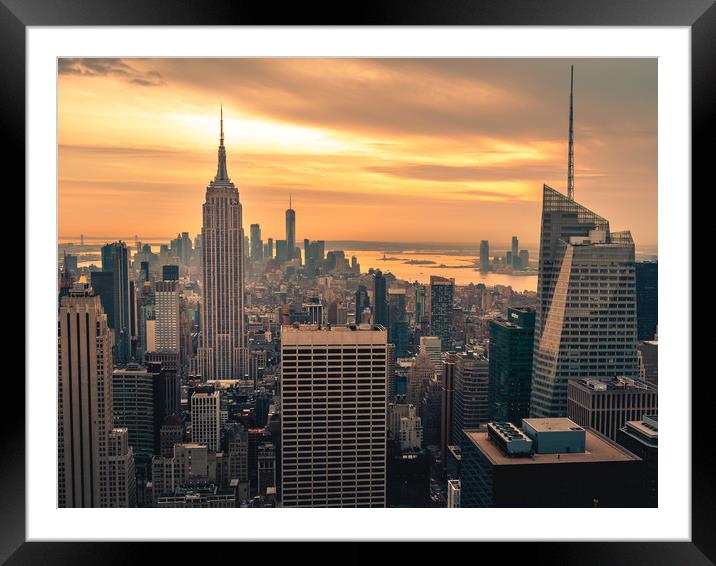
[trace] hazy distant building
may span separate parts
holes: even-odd
[[[217,171],[216,175],[206,189],[206,199],[203,206],[202,251],[203,262],[202,269],[201,337],[197,355],[199,373],[207,380],[237,379],[246,374],[248,362],[244,324],[244,234],[242,226],[242,209],[237,188],[228,176],[224,143],[222,118]]]
[[[440,338],[442,351],[449,351],[453,349],[453,309],[454,279],[450,279],[437,276],[430,276],[431,315],[430,322],[431,334]]]
[[[382,327],[351,325],[329,329],[312,326],[283,326],[281,330],[281,486],[284,507],[385,507],[386,501],[387,331]]]
[[[290,200],[289,208],[286,211],[285,215],[286,225],[286,235],[287,257],[288,260],[293,259],[295,253],[296,243],[295,235],[296,223],[296,216],[295,212],[292,208]]]
[[[92,296],[83,284],[77,284],[68,296],[62,297],[58,317],[58,507],[105,507],[109,506],[108,479],[108,451],[109,435],[112,428],[111,401],[111,379],[112,371],[111,334],[98,296]]]
[[[512,236],[511,245],[511,251],[512,267],[516,269],[520,268],[518,239],[517,236]]]
[[[629,232],[610,232],[609,222],[566,196],[544,185],[538,288],[538,306],[536,314],[531,401],[531,415],[537,417],[559,417],[567,414],[567,380],[583,378],[610,378],[616,376],[636,377],[638,373],[636,345],[635,256],[634,242]]]
[[[392,288],[388,290],[388,302],[389,342],[395,345],[397,357],[404,357],[408,355],[408,325],[406,307],[406,292],[404,288]]]
[[[483,273],[489,271],[490,264],[489,257],[489,244],[488,240],[482,240],[480,244],[480,269]]]
[[[179,281],[179,265],[173,264],[167,264],[162,266],[162,281]]]
[[[366,287],[363,285],[359,285],[357,290],[355,294],[355,323],[359,324],[364,321],[362,319],[362,314],[366,308],[370,308],[370,304],[369,297]]]
[[[250,237],[251,255],[251,259],[255,261],[261,261],[263,258],[263,242],[261,238],[261,229],[259,224],[251,224],[250,229]]]

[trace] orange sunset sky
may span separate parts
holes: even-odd
[[[167,238],[187,230],[192,237],[200,231],[205,188],[215,173],[219,126],[219,104],[223,104],[229,175],[240,190],[246,233],[250,223],[260,223],[263,237],[284,238],[284,213],[291,193],[297,216],[297,238],[413,242],[507,242],[514,233],[527,245],[538,243],[542,183],[566,193],[569,66],[575,64],[575,199],[610,220],[612,229],[631,229],[638,248],[657,243],[657,59],[63,59],[59,61],[59,236]]]

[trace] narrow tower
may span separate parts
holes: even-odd
[[[569,199],[574,200],[574,142],[573,119],[573,66],[572,64],[570,74],[570,90],[569,113],[569,138],[568,161],[568,171],[567,194]]]

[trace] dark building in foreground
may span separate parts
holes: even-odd
[[[635,267],[636,292],[637,326],[637,340],[641,341],[654,339],[657,331],[658,319],[658,262],[636,262]]]
[[[647,504],[643,484],[643,461],[632,453],[598,433],[583,428],[567,418],[524,419],[522,430],[509,422],[489,423],[485,429],[465,431],[466,442],[462,449],[461,507],[550,507],[642,507]]]
[[[615,378],[611,380],[586,379],[569,381],[567,389],[568,397],[568,417],[581,426],[593,429],[613,440],[616,439],[617,432],[626,421],[639,420],[646,414],[656,414],[658,407],[658,397],[657,390],[644,382],[628,378]]]
[[[628,421],[617,433],[617,442],[634,454],[640,457],[644,463],[644,470],[642,478],[644,490],[646,491],[647,502],[646,507],[658,507],[658,417],[654,415],[645,415],[642,419],[635,421]]]
[[[386,484],[386,499],[387,507],[409,507],[422,508],[430,506],[430,476],[431,460],[430,453],[424,449],[418,449],[401,451],[396,447],[392,445],[388,452]]]
[[[489,326],[490,337],[489,348],[489,379],[488,402],[490,419],[497,421],[508,421],[518,425],[529,415],[534,335],[535,313],[532,309],[508,308],[507,320],[491,320]]]

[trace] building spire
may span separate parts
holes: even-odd
[[[215,180],[229,180],[226,162],[226,153],[224,145],[223,115],[223,103],[220,107],[220,144],[218,150],[218,159],[217,172]]]
[[[569,113],[569,138],[568,161],[567,195],[569,199],[574,200],[574,142],[573,119],[573,66],[572,64],[570,75],[570,90]]]

